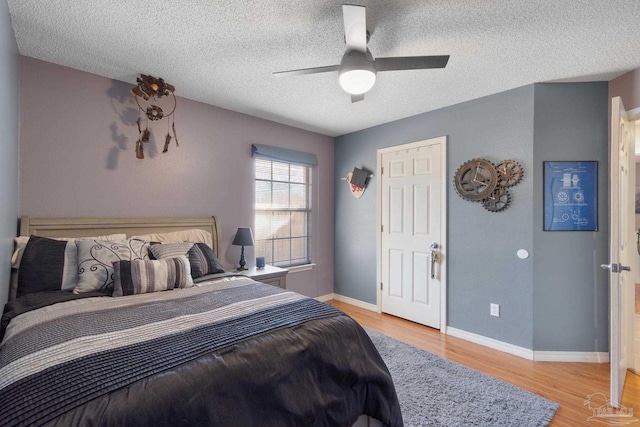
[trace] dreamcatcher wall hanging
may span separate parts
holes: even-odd
[[[179,147],[174,120],[174,115],[177,104],[174,86],[165,82],[162,78],[157,78],[147,75],[142,74],[137,79],[137,85],[130,90],[133,95],[139,108],[140,115],[137,120],[137,124],[139,133],[139,138],[136,142],[136,157],[139,159],[144,159],[144,145],[148,143],[151,135],[149,127],[149,122],[161,121],[163,118],[167,118],[167,132],[162,153],[167,153],[172,137],[174,139],[177,147]],[[145,129],[142,128],[143,124],[142,112],[146,118]]]

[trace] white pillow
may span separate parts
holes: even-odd
[[[213,247],[212,242],[212,235],[210,232],[200,229],[189,229],[180,231],[164,233],[158,233],[134,236],[131,236],[130,239],[136,239],[145,240],[153,242],[170,243],[197,242],[206,243],[211,248]]]
[[[149,260],[149,254],[148,252],[149,242],[144,240],[132,239],[121,241],[105,241],[94,239],[77,239],[76,244],[78,251],[78,272],[79,280],[73,292],[77,294],[97,290],[113,290],[114,278],[114,270],[113,263],[119,261],[129,261],[138,259],[145,260]]]

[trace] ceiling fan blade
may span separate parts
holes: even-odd
[[[366,9],[364,6],[350,5],[343,5],[343,13],[345,32],[345,39],[347,50],[358,50],[365,53],[367,48]]]
[[[351,102],[353,103],[357,102],[365,100],[364,99],[364,94],[354,95],[352,93],[351,98]]]
[[[302,75],[320,73],[338,71],[340,67],[339,65],[332,65],[334,66],[329,66],[309,68],[303,69],[291,70],[287,71],[273,72],[273,76],[279,77],[297,75]]]
[[[378,71],[407,70],[424,69],[445,68],[449,59],[449,55],[444,55],[440,56],[426,56],[404,57],[375,58],[375,66]]]

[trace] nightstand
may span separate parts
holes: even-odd
[[[286,277],[288,273],[287,269],[277,267],[269,265],[266,265],[263,269],[257,269],[256,267],[252,267],[244,271],[237,271],[235,272],[249,277],[256,281],[268,284],[285,289],[286,289]]]

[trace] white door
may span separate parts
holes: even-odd
[[[378,150],[380,240],[379,238],[379,277],[381,285],[381,311],[438,329],[443,327],[446,268],[445,216],[446,148],[446,136],[414,143]]]
[[[630,366],[632,360],[630,352],[632,342],[629,337],[632,325],[634,272],[630,272],[634,247],[632,238],[634,227],[634,189],[630,182],[636,178],[630,174],[635,171],[635,160],[629,149],[635,145],[633,128],[628,121],[625,109],[620,98],[615,96],[612,100],[612,114],[611,127],[612,131],[610,151],[610,204],[609,208],[610,222],[610,264],[601,266],[609,269],[610,297],[611,404],[617,407],[620,405],[627,370]]]

